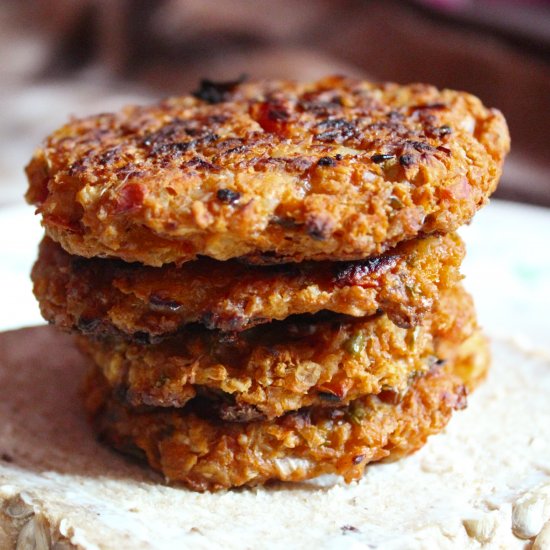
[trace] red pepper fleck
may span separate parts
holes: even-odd
[[[114,209],[115,213],[124,213],[137,210],[142,206],[145,196],[145,188],[142,184],[134,183],[130,183],[125,185],[120,189],[119,194],[116,200]]]
[[[73,233],[82,233],[82,229],[77,221],[70,220],[69,218],[55,214],[43,213],[43,219],[45,224],[58,227],[68,232]]]
[[[280,103],[272,102],[268,101],[252,105],[250,109],[250,114],[266,132],[273,133],[281,136],[285,136],[288,125],[288,119],[290,118],[290,114],[284,105]]]

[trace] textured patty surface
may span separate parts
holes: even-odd
[[[205,258],[176,267],[172,264],[157,268],[130,264],[119,260],[85,259],[66,253],[61,246],[47,238],[41,243],[39,257],[32,273],[34,291],[45,319],[65,329],[95,334],[119,334],[135,340],[154,341],[177,331],[188,323],[199,322],[208,328],[226,331],[239,331],[273,320],[282,320],[293,314],[314,313],[324,310],[363,318],[381,311],[397,324],[405,327],[417,325],[445,290],[453,286],[460,278],[459,267],[464,255],[464,246],[458,236],[452,234],[427,238],[403,243],[382,256],[355,262],[313,262],[275,266],[248,266],[236,261],[221,262]]]
[[[83,256],[110,256],[157,266],[170,262],[183,263],[203,254],[219,260],[245,256],[252,262],[360,259],[381,253],[401,241],[436,232],[449,232],[469,221],[496,186],[510,139],[503,116],[469,94],[418,84],[403,86],[332,77],[306,84],[281,81],[213,84],[205,81],[195,95],[173,98],[149,107],[128,107],[120,112],[73,120],[49,136],[26,168],[30,184],[26,199],[37,206],[48,234],[71,253]]]
[[[412,378],[428,371],[435,363],[451,359],[460,345],[475,333],[477,326],[471,298],[460,286],[446,293],[422,324],[410,329],[397,327],[384,315],[359,319],[341,317],[319,320],[316,316],[276,322],[230,336],[200,328],[150,346],[130,343],[115,339],[97,340],[81,336],[80,344],[100,368],[121,399],[134,406],[142,404],[169,407],[182,407],[197,395],[207,397],[219,416],[227,420],[244,421],[266,417],[271,418],[311,405],[331,407],[341,406],[364,395],[384,392],[398,396],[405,392]]]
[[[168,480],[180,482],[195,490],[218,490],[244,485],[254,485],[271,480],[298,481],[329,473],[342,475],[348,481],[358,479],[369,462],[397,458],[415,451],[424,444],[428,436],[439,431],[446,425],[454,409],[464,408],[466,401],[465,384],[471,382],[470,374],[474,371],[477,380],[488,366],[486,342],[481,338],[476,347],[456,356],[445,368],[437,368],[416,379],[401,401],[393,403],[372,395],[354,401],[348,407],[303,409],[276,419],[241,424],[221,421],[208,416],[208,409],[201,408],[200,403],[183,411],[172,409],[132,409],[120,403],[113,395],[106,380],[97,367],[89,376],[86,391],[86,405],[100,436],[119,450],[146,459],[153,468],[163,473]]]

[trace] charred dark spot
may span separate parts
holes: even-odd
[[[199,145],[204,145],[217,140],[220,137],[215,133],[208,130],[192,128],[187,125],[190,123],[180,119],[174,119],[173,121],[154,132],[145,136],[140,145],[149,149],[149,154],[153,156],[165,156],[173,158],[177,158],[189,150]],[[194,137],[194,139],[187,139],[190,137]]]
[[[120,145],[107,150],[105,153],[100,155],[98,159],[98,163],[105,166],[108,166],[120,160]]]
[[[324,131],[316,135],[315,138],[321,141],[330,142],[336,141],[341,142],[353,137],[357,134],[357,121],[355,120],[350,121],[339,118],[330,118],[320,122],[317,126],[317,128]]]
[[[203,140],[210,135],[215,135],[213,130],[221,125],[219,123],[222,117],[210,116],[202,119],[187,121],[181,121],[181,124],[186,135]],[[189,126],[189,124],[193,124],[198,126]]]
[[[443,103],[437,102],[439,103],[425,104],[421,104],[414,106],[411,107],[411,111],[432,110],[442,110],[447,108],[447,105]]]
[[[451,134],[453,131],[451,127],[447,125],[443,125],[443,126],[436,128],[435,128],[431,130],[431,134],[436,137],[440,137]]]
[[[77,326],[78,330],[83,333],[92,333],[96,331],[99,327],[101,323],[101,320],[97,318],[81,317],[78,319]]]
[[[243,153],[249,149],[249,147],[245,145],[238,145],[240,146],[233,147],[225,151],[224,150],[224,154],[238,154]]]
[[[353,457],[352,461],[354,465],[357,465],[361,463],[365,458],[365,456],[363,455],[357,455]]]
[[[190,149],[195,146],[196,142],[193,140],[186,142],[162,143],[156,143],[151,146],[150,152],[152,156],[163,155],[169,156],[172,158],[176,158],[186,152]]]
[[[337,165],[336,160],[330,157],[323,157],[321,158],[320,158],[317,164],[323,167],[327,166],[332,167]]]
[[[391,154],[376,154],[370,157],[373,162],[377,164],[384,162],[391,159],[395,158],[395,155]]]
[[[185,166],[202,170],[215,171],[219,171],[220,167],[209,162],[199,157],[195,157],[189,161],[185,163]]]
[[[317,123],[316,127],[322,130],[333,130],[353,127],[354,125],[350,122],[345,119],[339,118],[329,118]]]
[[[373,123],[368,125],[366,129],[371,132],[382,132],[392,137],[405,136],[410,136],[411,132],[406,126],[397,120],[389,120],[387,121],[381,121]]]
[[[115,170],[117,176],[122,179],[128,179],[134,177],[139,177],[144,175],[145,173],[144,171],[139,169],[137,165],[133,163],[128,163],[120,167]]]
[[[166,294],[160,293],[156,293],[149,296],[149,303],[153,309],[163,311],[170,311],[170,312],[179,310],[181,308],[182,304],[175,300],[168,298]]]
[[[304,99],[298,102],[298,108],[303,112],[309,113],[316,116],[326,116],[333,115],[341,111],[342,105],[342,99],[336,96],[328,100],[310,99],[306,98],[309,96],[304,96]]]
[[[216,194],[218,200],[225,204],[233,204],[239,201],[242,195],[238,192],[225,188],[223,189],[219,189]]]
[[[158,143],[163,143],[171,141],[174,141],[174,136],[178,135],[182,137],[187,134],[188,126],[187,128],[186,122],[178,118],[173,119],[173,120],[157,130],[149,134],[145,135],[141,143],[142,146],[146,147],[150,147]]]
[[[82,173],[86,170],[86,163],[87,163],[85,159],[79,159],[70,165],[68,169],[68,175],[71,176],[76,176]]]
[[[341,402],[341,398],[339,396],[332,393],[326,392],[319,392],[318,395],[320,399],[324,401],[333,403],[337,403]]]
[[[12,456],[6,453],[2,453],[0,456],[0,459],[5,462],[10,463],[12,463],[14,459],[13,458]]]
[[[247,79],[246,75],[241,75],[238,79],[231,81],[217,82],[207,79],[201,79],[198,90],[192,93],[193,96],[210,104],[216,104],[230,100],[235,89]]]
[[[328,218],[323,217],[319,216],[315,216],[310,218],[306,222],[306,230],[309,236],[310,236],[315,240],[320,240],[318,241],[326,240],[331,234],[333,225],[332,221]]]
[[[416,141],[411,140],[407,142],[407,146],[408,145],[412,147],[417,151],[420,152],[434,152],[436,149],[432,146],[426,142]]]
[[[336,268],[336,272],[332,280],[335,285],[340,288],[347,286],[360,286],[366,282],[365,279],[375,272],[382,272],[395,266],[398,260],[398,256],[386,255],[372,258],[362,261],[344,264]]]
[[[416,161],[415,162],[415,157],[412,155],[406,154],[399,156],[399,163],[404,167],[408,167],[414,165]]]
[[[208,117],[208,122],[211,124],[215,124],[219,125],[225,123],[231,118],[227,115],[221,114],[215,114]]]

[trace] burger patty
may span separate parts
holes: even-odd
[[[459,267],[464,255],[464,245],[456,234],[436,236],[403,243],[382,256],[356,262],[312,262],[274,266],[248,266],[234,260],[223,262],[204,258],[178,266],[172,264],[157,268],[106,259],[85,259],[69,254],[59,245],[46,237],[40,246],[39,257],[32,271],[35,293],[45,318],[63,329],[98,335],[118,335],[141,342],[157,341],[180,330],[187,324],[197,322],[211,329],[226,331],[240,331],[274,320],[281,320],[295,314],[316,313],[325,310],[357,317],[366,317],[382,311],[393,322],[402,327],[416,326],[444,292],[460,281]]]
[[[181,482],[192,489],[200,491],[225,489],[245,485],[256,485],[271,480],[300,481],[324,474],[339,474],[348,482],[360,478],[367,464],[375,461],[395,459],[415,451],[424,444],[428,436],[441,430],[447,423],[454,409],[464,408],[466,404],[466,384],[479,379],[487,367],[487,344],[482,338],[475,349],[470,346],[467,353],[459,353],[444,367],[436,367],[416,379],[399,402],[388,401],[382,396],[370,395],[357,399],[345,407],[335,408],[311,407],[271,420],[263,420],[243,424],[222,421],[211,416],[208,406],[195,399],[186,409],[132,408],[120,402],[99,369],[95,367],[87,380],[86,405],[96,429],[102,439],[121,451],[144,459],[170,481]]]
[[[197,396],[207,396],[223,419],[243,421],[265,417],[270,419],[307,406],[332,407],[342,406],[366,394],[390,393],[400,396],[406,391],[412,378],[426,372],[435,364],[453,358],[458,346],[467,340],[477,329],[475,314],[471,297],[458,285],[445,294],[422,324],[412,328],[402,328],[395,325],[384,315],[357,319],[341,316],[303,316],[272,323],[232,335],[212,331],[198,327],[155,345],[142,345],[111,338],[98,339],[79,337],[80,346],[97,364],[121,400],[132,406],[145,405],[168,407],[182,407]]]
[[[47,233],[70,253],[86,257],[105,256],[157,266],[173,262],[180,264],[204,255],[220,260],[246,256],[252,263],[299,262],[306,260],[355,260],[381,254],[399,242],[427,234],[451,232],[468,221],[496,187],[504,157],[509,148],[509,135],[503,116],[469,94],[422,85],[377,84],[338,76],[307,83],[276,81],[217,83],[205,81],[195,95],[172,98],[148,107],[129,107],[119,112],[73,120],[49,136],[27,166],[29,185],[27,200],[37,206]]]

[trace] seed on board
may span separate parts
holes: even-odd
[[[19,533],[16,545],[15,550],[49,550],[51,546],[50,543],[49,530],[44,519],[36,515],[25,524]]]
[[[463,520],[463,524],[469,537],[473,538],[480,543],[483,544],[489,543],[495,536],[497,527],[497,517],[495,513],[487,513],[480,517],[473,519],[467,519]]]
[[[6,502],[4,509],[4,512],[10,517],[14,519],[24,519],[29,517],[33,515],[34,511],[32,507],[23,501],[20,495],[16,495]]]
[[[548,550],[550,547],[550,519],[544,525],[537,536],[533,543],[532,550]]]
[[[529,539],[537,535],[540,531],[544,523],[544,514],[545,500],[544,496],[535,494],[527,493],[515,501],[512,508],[512,531],[518,538],[525,539]]]

